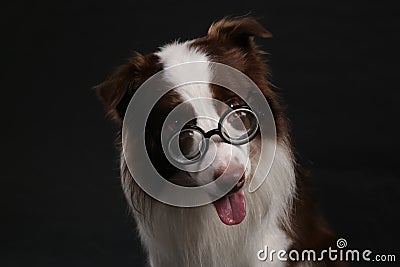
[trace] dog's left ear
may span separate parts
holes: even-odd
[[[208,36],[224,41],[225,40],[229,40],[234,42],[240,45],[247,45],[251,43],[253,39],[253,37],[268,38],[272,37],[272,34],[263,27],[257,20],[253,18],[247,17],[248,18],[232,19],[223,19],[217,22],[212,24],[208,31]]]
[[[136,52],[133,57],[129,59],[129,61],[121,66],[109,76],[107,80],[95,87],[96,93],[104,104],[107,112],[117,124],[121,124],[129,103],[135,91],[140,85],[142,83],[152,75],[156,73],[160,68],[158,61],[158,57],[154,54],[142,55]]]
[[[131,90],[131,86],[137,70],[134,58],[127,63],[121,66],[108,77],[106,81],[96,86],[95,87],[96,93],[103,103],[107,112],[111,117],[117,124],[121,124],[125,110],[119,106],[123,100],[125,95]],[[136,56],[136,58],[140,56]]]

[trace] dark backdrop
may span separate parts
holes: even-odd
[[[1,68],[2,146],[1,205],[0,266],[143,266],[144,258],[119,185],[117,155],[113,145],[116,129],[104,116],[104,112],[91,87],[101,82],[135,50],[145,53],[154,51],[158,46],[175,39],[185,40],[205,34],[211,22],[227,15],[244,15],[248,13],[257,17],[274,35],[273,40],[257,40],[270,54],[269,58],[275,83],[286,100],[294,138],[301,161],[314,173],[316,196],[328,220],[339,236],[346,238],[351,247],[368,248],[381,253],[398,253],[400,172],[398,152],[400,148],[398,122],[400,94],[398,83],[399,69],[397,52],[399,44],[400,17],[394,4],[384,1],[294,1],[246,1],[242,3],[209,1],[164,2],[142,1],[43,2],[31,1],[1,4]]]

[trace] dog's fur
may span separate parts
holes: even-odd
[[[224,19],[212,25],[206,36],[187,42],[175,42],[163,47],[156,53],[142,55],[138,53],[109,77],[106,81],[96,88],[109,113],[120,126],[129,102],[135,91],[143,82],[156,73],[176,64],[197,61],[219,62],[236,68],[252,79],[262,91],[270,106],[274,116],[277,132],[277,149],[274,162],[266,180],[256,192],[250,193],[244,190],[247,206],[247,215],[239,225],[229,226],[222,224],[212,204],[189,209],[170,206],[157,201],[143,192],[131,176],[123,156],[121,158],[121,174],[123,190],[135,217],[142,242],[147,251],[150,266],[265,266],[270,265],[281,266],[302,264],[312,266],[340,266],[338,262],[303,263],[285,262],[260,262],[257,258],[257,252],[267,244],[270,250],[311,249],[320,250],[334,245],[336,240],[315,208],[309,196],[306,177],[295,162],[287,124],[279,99],[271,89],[266,77],[268,73],[262,58],[263,51],[259,50],[253,41],[254,37],[267,38],[271,36],[257,21],[251,18]],[[153,163],[159,172],[168,178],[181,177],[179,171],[170,166],[162,154],[158,132],[168,112],[184,101],[201,97],[214,98],[223,101],[230,97],[229,92],[215,86],[201,84],[194,87],[182,87],[170,92],[161,99],[150,115],[146,130],[146,145]],[[249,158],[251,163],[245,171],[245,175],[250,177],[254,169],[253,162],[258,162],[260,137],[256,139],[234,151],[238,161]],[[222,166],[226,167],[223,157],[230,145],[222,142],[218,147],[217,158],[208,171],[187,175],[190,181],[208,181],[215,171]],[[190,111],[197,115],[205,115],[218,118],[220,114],[212,106],[190,105]],[[198,119],[195,123],[207,131],[216,126],[209,122]],[[166,71],[164,75],[166,80],[176,81],[180,77],[175,73]],[[212,75],[210,70],[205,68],[200,71],[206,75]]]

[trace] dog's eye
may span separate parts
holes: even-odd
[[[187,163],[199,157],[205,148],[205,140],[202,132],[196,129],[184,129],[179,132],[175,133],[171,138],[168,145],[168,151],[174,160],[182,164]]]
[[[231,108],[232,108],[243,104],[243,100],[242,102],[238,97],[233,97],[224,102],[230,107]]]
[[[240,107],[242,108],[237,108],[227,113],[222,120],[221,125],[221,133],[225,139],[229,140],[232,144],[242,144],[249,141],[254,137],[257,132],[258,126],[258,120],[256,115],[253,111],[246,107]]]
[[[229,99],[224,101],[225,105],[221,108],[221,114],[225,113],[226,112],[231,109],[244,104],[246,103],[239,98],[240,97],[235,96],[230,98]]]

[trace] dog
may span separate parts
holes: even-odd
[[[97,93],[111,118],[122,128],[129,104],[139,87],[154,75],[163,71],[164,78],[171,81],[180,80],[179,73],[170,71],[173,66],[190,62],[216,62],[239,70],[255,83],[270,106],[276,130],[276,149],[274,159],[266,179],[256,191],[251,193],[247,190],[260,156],[260,147],[262,140],[259,129],[253,131],[253,136],[240,145],[226,141],[221,133],[215,131],[222,116],[227,116],[225,111],[206,101],[190,101],[198,99],[215,99],[232,108],[246,106],[243,99],[228,89],[208,84],[198,84],[194,86],[185,86],[169,91],[157,102],[149,115],[145,129],[145,140],[147,153],[158,173],[175,184],[191,187],[207,184],[223,176],[235,180],[233,187],[228,193],[211,203],[195,207],[179,207],[164,203],[147,194],[138,184],[133,176],[123,152],[121,150],[121,175],[122,187],[137,224],[138,232],[148,256],[148,264],[153,267],[166,266],[345,266],[343,262],[325,260],[320,262],[287,260],[261,261],[257,255],[267,251],[259,251],[267,244],[269,251],[313,249],[318,252],[329,247],[335,247],[336,238],[315,206],[309,192],[308,177],[296,161],[283,105],[267,79],[268,69],[263,56],[264,52],[255,43],[254,38],[270,38],[271,34],[252,17],[226,18],[212,24],[205,36],[187,42],[173,42],[162,47],[157,52],[145,55],[137,53],[125,64],[121,66],[104,82],[96,87]],[[184,102],[185,113],[194,115],[195,119],[189,121],[184,129],[188,136],[211,134],[207,138],[214,142],[214,159],[206,169],[195,172],[186,172],[175,167],[167,158],[161,144],[161,128],[172,129],[174,125],[164,125],[169,113]],[[256,115],[248,108],[244,108],[242,116],[254,126],[257,122]],[[202,66],[197,70],[200,75],[212,76],[212,69]],[[118,147],[122,148],[122,133],[118,137]],[[142,156],[130,151],[139,160]]]

